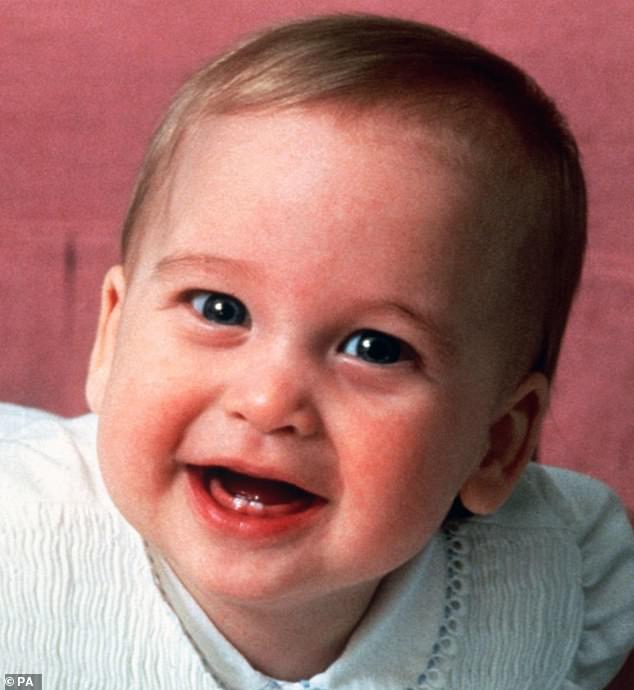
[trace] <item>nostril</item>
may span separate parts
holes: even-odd
[[[290,435],[294,434],[298,432],[297,428],[291,425],[288,425],[281,427],[274,430],[276,434],[285,435]]]

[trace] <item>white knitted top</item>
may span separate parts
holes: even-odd
[[[599,690],[610,680],[634,643],[634,538],[618,499],[603,485],[570,472],[531,465],[510,501],[492,517],[468,520],[437,535],[423,552],[386,580],[380,594],[339,659],[318,676],[299,682],[278,682],[257,672],[217,631],[157,553],[152,553],[111,503],[100,476],[95,453],[96,417],[67,420],[34,410],[0,404],[0,673],[42,673],[45,690],[157,690],[161,689],[298,690]]]

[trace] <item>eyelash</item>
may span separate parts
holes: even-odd
[[[360,329],[347,337],[337,351],[362,360],[374,366],[391,366],[406,361],[414,361],[418,359],[416,353],[407,343],[396,337],[383,332],[371,329]],[[193,309],[203,320],[223,326],[248,326],[250,322],[250,316],[248,310],[241,300],[227,293],[215,292],[198,291],[187,294],[187,300]]]

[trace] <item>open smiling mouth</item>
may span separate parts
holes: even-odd
[[[305,526],[313,521],[328,501],[324,498],[288,482],[241,473],[222,466],[210,466],[204,467],[188,466],[189,488],[195,511],[204,524],[215,531],[242,537],[266,538]]]
[[[288,482],[250,476],[221,467],[213,467],[205,470],[203,474],[203,480],[206,484],[211,497],[219,503],[224,508],[245,514],[263,517],[270,517],[300,512],[311,506],[318,497]]]

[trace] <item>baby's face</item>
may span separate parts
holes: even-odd
[[[137,263],[127,282],[116,268],[106,285],[103,328],[96,347],[89,384],[91,404],[100,415],[99,452],[105,481],[117,506],[142,535],[160,549],[195,596],[210,601],[216,596],[243,601],[303,600],[336,593],[370,592],[382,576],[414,556],[437,530],[453,500],[487,453],[490,425],[497,402],[494,345],[482,324],[485,298],[480,289],[481,259],[468,242],[473,222],[467,184],[430,152],[422,134],[384,115],[339,122],[323,112],[296,112],[219,118],[186,139],[164,202],[149,221]]]

